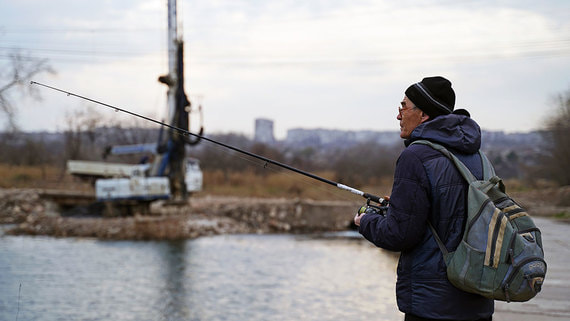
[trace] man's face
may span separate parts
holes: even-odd
[[[411,100],[404,96],[398,113],[397,118],[400,122],[400,136],[402,139],[406,139],[410,138],[412,131],[420,124],[427,120],[429,116],[416,107]]]

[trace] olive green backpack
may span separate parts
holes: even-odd
[[[546,266],[540,230],[536,227],[529,215],[513,200],[505,192],[505,188],[501,179],[497,177],[491,164],[484,154],[480,152],[483,163],[484,180],[477,180],[463,163],[454,155],[442,146],[425,140],[420,140],[413,143],[427,145],[442,153],[451,160],[469,184],[468,197],[468,215],[462,240],[454,252],[448,251],[430,222],[429,226],[442,253],[447,267],[447,276],[451,283],[458,288],[468,292],[475,293],[491,299],[506,301],[527,301],[534,297],[541,289],[546,273]]]

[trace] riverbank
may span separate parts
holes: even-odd
[[[166,202],[156,202],[151,205],[149,215],[137,215],[126,217],[101,217],[101,204],[93,204],[63,211],[51,199],[41,198],[41,190],[25,189],[0,189],[0,224],[10,224],[14,226],[4,233],[11,235],[44,235],[58,237],[92,237],[100,239],[127,240],[164,240],[191,239],[203,236],[222,234],[273,233],[307,233],[346,230],[352,219],[352,214],[361,203],[351,202],[319,201],[281,198],[277,199],[210,196],[194,197],[186,204],[172,205]]]
[[[91,237],[101,239],[126,240],[163,240],[192,239],[202,236],[222,234],[271,233],[308,233],[345,230],[350,226],[354,211],[364,203],[356,201],[319,201],[296,198],[260,198],[209,196],[192,197],[188,203],[175,205],[160,201],[152,204],[148,215],[137,215],[125,217],[101,217],[101,204],[95,203],[63,211],[52,199],[44,197],[45,191],[34,189],[0,189],[0,224],[12,224],[13,228],[7,229],[6,234],[15,235],[44,235],[58,237]],[[570,221],[570,186],[556,189],[511,193],[532,216],[552,217],[562,221]]]

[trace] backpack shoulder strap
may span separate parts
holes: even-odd
[[[434,143],[427,140],[417,140],[411,143],[414,144],[421,144],[429,146],[435,150],[439,151],[452,161],[466,181],[470,183],[476,181],[477,179],[465,165],[454,155],[450,152],[443,146],[439,144]],[[443,242],[440,238],[435,228],[428,219],[427,223],[438,246],[444,257],[444,261],[447,265],[445,258],[448,254],[448,250]],[[489,161],[483,153],[479,151],[482,160],[483,166],[483,174],[484,178],[488,178],[487,176],[491,175],[494,176],[494,170]]]
[[[495,170],[490,161],[482,151],[479,151],[480,156],[482,161],[483,175],[484,180],[488,180],[495,176],[496,176]]]
[[[414,144],[420,144],[427,145],[443,154],[453,162],[463,177],[470,183],[477,180],[477,179],[471,172],[454,154],[450,152],[443,146],[439,144],[431,142],[427,140],[417,140],[411,143]],[[484,172],[490,172],[489,168],[485,166],[485,161],[483,161],[484,165],[483,164]],[[491,164],[487,161],[488,165]],[[483,155],[482,158],[483,160]]]
[[[437,232],[434,227],[429,220],[427,222],[430,229],[438,246],[444,257],[444,261],[445,263],[445,258],[448,254],[448,251],[445,245],[441,239],[440,238]]]
[[[464,178],[470,184],[478,180],[464,164],[454,154],[450,152],[442,145],[426,140],[416,140],[410,144],[420,144],[427,145],[443,154],[453,162],[458,170]],[[491,163],[483,152],[479,151],[482,160],[483,176],[485,183],[478,188],[486,193],[494,186],[498,184],[501,191],[504,192],[505,188],[501,178],[497,176]]]

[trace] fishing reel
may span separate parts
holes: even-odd
[[[371,199],[367,199],[366,205],[361,206],[358,211],[358,215],[365,214],[379,214],[384,216],[387,212],[389,203],[385,201],[384,201],[379,205],[374,205],[370,203]]]

